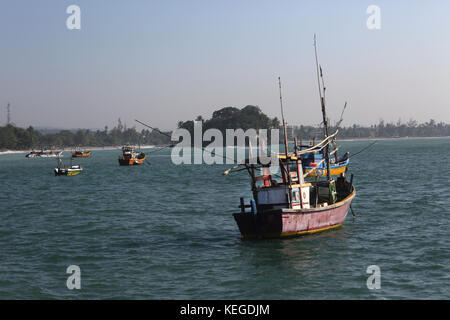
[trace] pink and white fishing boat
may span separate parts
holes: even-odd
[[[317,73],[324,130],[324,139],[320,143],[305,150],[301,150],[295,138],[293,152],[289,152],[287,137],[286,122],[284,118],[281,91],[281,80],[279,80],[281,112],[283,123],[285,152],[277,155],[280,175],[270,171],[275,164],[259,159],[246,159],[242,164],[251,176],[251,185],[253,197],[249,205],[245,205],[242,197],[240,206],[241,212],[233,214],[243,238],[273,238],[295,236],[309,234],[336,228],[342,226],[356,193],[353,183],[353,174],[348,182],[346,176],[347,169],[333,173],[330,161],[330,145],[335,144],[335,137],[339,131],[329,136],[325,104],[325,89],[321,67],[317,61],[317,49],[315,45]],[[322,166],[318,165],[310,168],[304,172],[302,162],[304,155],[318,150],[322,151],[324,157],[321,162],[326,170],[326,174],[311,174]],[[340,174],[336,179],[333,174]],[[223,174],[229,174],[230,169]],[[261,174],[256,174],[259,169]]]

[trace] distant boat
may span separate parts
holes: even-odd
[[[40,158],[57,157],[62,157],[62,155],[63,151],[52,151],[54,150],[46,151],[43,150],[39,151],[34,151],[34,150],[32,151],[25,156],[28,158],[35,158],[42,157]]]
[[[311,151],[300,156],[303,170],[307,175],[309,177],[314,177],[327,176],[327,167],[325,163],[324,149],[319,147]],[[334,153],[335,157],[330,157],[330,176],[335,176],[340,175],[346,172],[349,164],[349,152],[345,153],[342,157],[338,158],[337,153],[337,149],[330,152],[330,156]]]
[[[85,157],[89,157],[91,153],[91,151],[87,150],[77,150],[77,149],[71,152],[71,156],[72,158]]]
[[[72,158],[71,158],[69,167],[67,167],[63,164],[62,160],[58,157],[58,165],[54,170],[55,176],[71,176],[80,174],[83,170],[81,166],[79,165],[72,165]]]
[[[35,150],[31,151],[30,153],[26,154],[26,156],[24,157],[31,158],[35,158],[40,157],[41,152],[37,151],[33,151]]]
[[[133,146],[123,146],[122,149],[122,155],[121,157],[120,155],[118,160],[120,165],[122,166],[126,166],[139,165],[143,164],[146,157],[145,153],[141,152],[140,150],[136,152]]]

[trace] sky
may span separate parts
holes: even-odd
[[[450,0],[410,1],[345,0],[341,1],[235,0],[135,0],[131,1],[103,0],[42,0],[38,1],[0,0],[0,126],[6,123],[6,104],[11,102],[11,120],[18,126],[65,128],[99,128],[116,126],[118,117],[129,126],[143,129],[133,118],[163,129],[173,129],[180,120],[191,120],[200,115],[209,119],[215,110],[229,106],[241,108],[247,105],[257,105],[271,117],[280,117],[278,77],[282,79],[285,116],[289,125],[314,125],[320,123],[321,117],[314,58],[313,35],[317,34],[320,63],[323,68],[327,93],[327,111],[332,123],[339,119],[344,103],[348,103],[342,126],[377,124],[382,119],[386,122],[407,121],[412,118],[422,123],[431,119],[450,123]],[[70,30],[66,27],[67,7],[74,4],[81,8],[81,30]],[[367,7],[376,4],[380,9],[380,29],[367,29]]]

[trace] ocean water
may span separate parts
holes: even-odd
[[[90,158],[76,160],[86,169],[81,175],[70,177],[54,177],[55,159],[26,159],[23,154],[0,155],[0,299],[412,299],[450,299],[450,214],[448,205],[450,194],[450,139],[427,139],[382,140],[367,150],[351,159],[350,167],[358,193],[352,205],[358,216],[355,220],[349,212],[343,228],[293,239],[243,241],[231,213],[238,211],[239,197],[251,198],[247,173],[242,171],[223,177],[222,173],[230,165],[172,165],[169,150],[149,155],[150,166],[119,167],[117,160],[120,150],[95,150]],[[81,289],[69,290],[66,285],[68,265],[78,265],[81,270]],[[381,271],[381,289],[368,290],[367,283],[369,265],[378,265]],[[341,150],[355,153],[368,145],[369,141],[340,141]]]

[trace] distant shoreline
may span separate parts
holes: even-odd
[[[123,147],[121,146],[106,146],[102,147],[79,147],[79,149],[84,150],[94,151],[103,150],[119,150]],[[0,150],[0,155],[7,154],[13,154],[28,153],[32,151],[32,149],[28,149],[30,150]],[[72,151],[76,148],[71,148],[65,147],[67,148],[56,148],[52,150],[56,150],[61,151],[68,152]],[[145,145],[140,147],[142,149],[148,149],[158,147],[157,145]],[[36,150],[41,150],[39,149],[33,149]],[[49,149],[43,149],[46,150],[51,150]]]
[[[366,141],[385,140],[399,140],[418,139],[431,139],[446,138],[450,138],[450,136],[440,136],[420,137],[412,136],[410,137],[389,137],[369,138],[345,138],[339,139],[337,140],[344,141]]]
[[[339,138],[336,140],[341,141],[368,141],[389,140],[399,140],[418,139],[433,139],[446,138],[450,138],[450,136],[440,136],[424,137],[420,137],[412,136],[410,137],[390,137],[368,138]],[[312,141],[312,139],[305,139],[302,141]],[[316,138],[316,141],[321,142],[319,141],[321,140]],[[293,140],[290,140],[289,143],[294,142]]]
[[[422,137],[414,137],[391,137],[369,138],[347,138],[337,139],[340,141],[368,141],[389,140],[398,140],[421,139],[431,139],[450,138],[450,136],[444,136]],[[122,146],[107,146],[103,147],[80,147],[80,149],[85,150],[95,151],[102,150],[120,150]],[[32,150],[0,150],[0,155],[9,154],[13,154],[28,153],[32,151]],[[158,145],[145,145],[140,147],[142,149],[149,149],[159,147]],[[69,152],[75,149],[73,148],[63,148],[59,149],[54,150]],[[307,139],[306,141],[310,141],[313,139]],[[293,143],[293,141],[289,141],[289,143]],[[38,150],[40,149],[33,149]],[[48,150],[50,149],[45,149]]]

